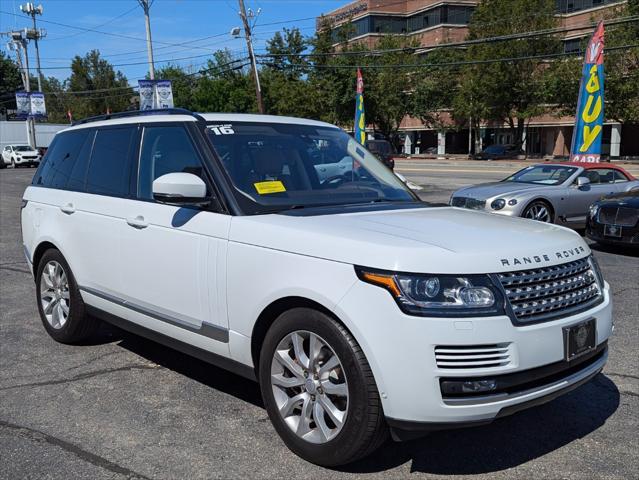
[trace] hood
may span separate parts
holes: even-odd
[[[634,208],[639,208],[639,190],[620,193],[614,195],[608,196],[603,199],[598,201],[597,204],[602,205],[619,205],[626,206]]]
[[[491,182],[463,188],[455,192],[452,196],[459,197],[467,197],[479,200],[486,200],[495,197],[507,195],[508,196],[516,196],[520,194],[527,193],[537,189],[542,190],[549,188],[549,186],[516,182]]]
[[[566,228],[519,218],[514,218],[450,207],[425,208],[328,215],[296,216],[281,214],[233,217],[229,240],[247,244],[346,263],[394,271],[432,273],[489,273],[519,270],[562,263],[588,255],[590,251],[583,239],[575,232]]]

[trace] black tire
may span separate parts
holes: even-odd
[[[554,211],[551,205],[547,201],[541,200],[534,200],[528,204],[524,210],[521,215],[522,218],[526,218],[545,223],[554,223]],[[534,214],[532,210],[536,208],[544,208],[547,213],[547,220],[542,220],[538,218],[533,218]]]
[[[263,400],[270,418],[276,430],[287,446],[296,454],[309,462],[326,467],[332,467],[350,463],[367,456],[380,447],[389,436],[378,391],[371,369],[360,347],[350,333],[337,321],[324,313],[308,308],[296,308],[285,312],[278,317],[268,331],[261,350],[259,365],[259,377]],[[329,344],[341,362],[348,384],[348,406],[346,410],[346,419],[342,428],[336,436],[327,442],[319,444],[310,442],[297,436],[282,418],[276,405],[271,382],[271,363],[276,349],[280,341],[290,334],[297,331],[307,331],[319,336]]]
[[[49,249],[43,254],[37,267],[36,278],[36,299],[41,320],[47,333],[54,339],[60,343],[71,344],[81,342],[92,336],[99,326],[100,321],[87,315],[85,305],[72,272],[67,262],[61,253],[55,249]],[[68,282],[69,299],[68,304],[69,313],[65,323],[59,328],[55,328],[47,319],[45,315],[41,299],[42,276],[44,270],[48,263],[53,261],[58,263],[61,267],[66,275]]]

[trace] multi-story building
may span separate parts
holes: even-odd
[[[318,27],[328,21],[336,35],[342,25],[351,24],[348,29],[349,41],[363,43],[373,48],[382,35],[401,35],[416,39],[422,47],[447,43],[463,41],[468,33],[468,24],[475,8],[481,0],[357,0],[328,13],[318,20]],[[531,120],[527,130],[525,147],[529,155],[561,157],[568,156],[575,117],[559,117],[551,115],[545,115]],[[407,117],[402,122],[400,131],[410,139],[405,143],[413,154],[437,147],[438,153],[461,154],[469,152],[468,130],[439,132],[428,129],[418,119]],[[556,10],[562,27],[574,27],[607,17],[626,0],[556,0]],[[612,156],[639,156],[639,126],[605,122],[603,136],[603,153]],[[482,129],[481,140],[484,146],[493,143],[505,144],[513,142],[512,133],[503,125],[485,124]],[[582,49],[584,38],[593,32],[589,29],[568,31],[563,38],[564,51],[573,52]]]

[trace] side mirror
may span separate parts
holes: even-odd
[[[154,199],[159,202],[177,206],[190,205],[196,205],[203,206],[210,203],[210,199],[207,195],[207,187],[203,180],[199,177],[190,173],[185,173],[177,172],[163,175],[159,177],[153,182],[152,189]]]
[[[590,184],[591,183],[588,177],[578,177],[577,180],[577,186],[580,188]]]

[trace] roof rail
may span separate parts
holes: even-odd
[[[163,108],[165,109],[139,110],[135,110],[112,113],[90,117],[73,122],[72,125],[79,125],[94,122],[120,118],[150,115],[187,115],[192,116],[201,122],[205,122],[205,119],[200,115],[189,110],[181,108]]]

